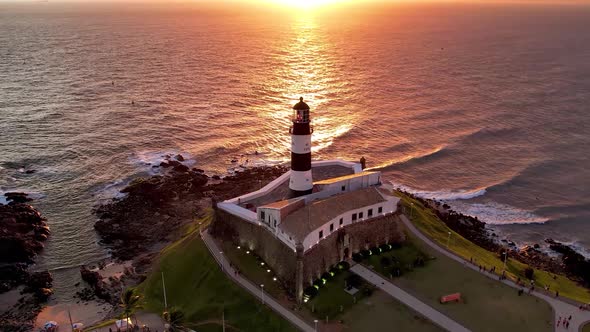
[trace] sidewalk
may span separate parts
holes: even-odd
[[[370,283],[374,285],[414,310],[441,327],[449,331],[456,332],[468,332],[470,331],[455,321],[444,315],[435,309],[422,302],[408,293],[404,291],[379,275],[360,264],[355,264],[349,270],[360,276]]]
[[[590,311],[580,311],[578,307],[557,298],[552,297],[538,291],[534,291],[530,294],[544,300],[550,304],[554,310],[555,318],[554,323],[557,324],[559,317],[567,317],[572,316],[568,330],[569,331],[578,331],[585,323],[590,321]],[[465,264],[466,260],[441,247],[419,231],[410,221],[405,215],[401,215],[401,220],[410,232],[438,252],[454,260],[471,269],[499,282],[501,282],[516,289],[522,289],[516,283],[508,279],[500,281],[497,275],[479,271],[479,267],[469,263]],[[564,326],[556,326],[554,331],[567,331]]]
[[[261,288],[255,285],[248,280],[241,276],[241,274],[236,274],[234,269],[230,265],[228,261],[225,257],[222,252],[206,230],[201,233],[201,237],[212,255],[220,265],[222,271],[237,283],[243,288],[262,301],[262,295]],[[288,309],[284,307],[266,293],[264,293],[264,304],[268,306],[289,321],[296,327],[305,332],[315,332],[314,328],[298,316]]]

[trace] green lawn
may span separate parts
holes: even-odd
[[[444,330],[410,309],[387,294],[381,291],[377,291],[370,297],[362,300],[349,310],[342,318],[344,326],[344,331],[409,331],[432,332],[439,332]]]
[[[436,259],[431,260],[423,267],[414,269],[398,278],[393,278],[393,283],[412,294],[434,308],[454,319],[473,331],[552,331],[553,313],[549,304],[535,297],[526,295],[518,296],[516,289],[502,284],[495,280],[488,278],[445,256],[425,248],[425,250]],[[442,295],[460,292],[463,299],[463,303],[456,303],[440,304],[439,300]]]
[[[590,323],[588,323],[582,327],[581,331],[584,332],[590,332]]]
[[[420,202],[401,193],[395,193],[402,198],[402,202],[406,208],[410,209],[410,204],[413,203],[412,222],[417,228],[431,239],[440,244],[441,246],[446,247],[449,236],[447,232],[451,232],[451,240],[449,243],[449,249],[467,260],[471,258],[488,267],[496,266],[496,271],[502,271],[503,263],[501,259],[494,253],[490,252],[466,239],[452,230],[443,222],[429,209],[424,207]],[[563,276],[558,276],[554,279],[553,274],[541,270],[535,269],[534,274],[534,278],[538,287],[549,285],[552,291],[558,290],[561,296],[565,296],[584,303],[590,302],[590,290],[583,287]],[[509,258],[507,266],[507,273],[510,278],[515,279],[518,277],[525,280],[523,272],[527,265]]]
[[[419,257],[425,258],[425,264],[427,264],[428,258],[422,249],[415,245],[413,241],[408,241],[400,247],[377,255],[372,255],[367,258],[363,259],[362,263],[370,267],[384,276],[389,277],[394,276],[393,269],[399,269],[401,273],[406,273],[413,270],[415,268],[422,268],[420,267],[414,267],[415,260]],[[383,266],[383,258],[387,258],[390,263],[390,266]]]
[[[159,313],[164,309],[161,274],[162,270],[165,275],[168,305],[180,308],[184,313],[189,327],[198,327],[198,331],[222,331],[219,322],[224,311],[226,322],[242,331],[297,331],[294,327],[267,307],[261,305],[259,301],[231,281],[227,277],[219,268],[217,264],[200,238],[197,231],[192,231],[186,237],[163,250],[153,271],[138,288],[144,297],[144,309]],[[200,324],[208,321],[213,323]],[[229,327],[228,331],[234,330]]]
[[[368,287],[372,287],[362,282],[362,286],[359,287],[359,291],[353,296],[346,292],[345,291],[345,281],[352,273],[348,271],[343,271],[336,275],[319,289],[318,295],[317,295],[304,305],[312,312],[314,316],[324,320],[327,315],[331,320],[336,319],[355,305],[355,303],[368,296],[364,293],[364,289]]]
[[[281,286],[276,277],[273,271],[269,272],[267,271],[271,268],[252,252],[243,247],[239,249],[234,245],[228,242],[217,242],[230,262],[236,266],[240,271],[240,273],[256,285],[264,284],[264,291],[277,299],[286,297],[286,291]]]

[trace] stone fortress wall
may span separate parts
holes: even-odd
[[[400,217],[401,209],[399,205],[395,213],[381,215],[337,229],[310,250],[304,254],[300,251],[296,252],[280,240],[265,227],[253,223],[220,209],[215,209],[215,218],[210,229],[213,236],[224,241],[230,241],[235,245],[239,245],[252,251],[261,257],[274,271],[283,285],[291,295],[296,296],[297,300],[301,301],[304,288],[311,285],[322,273],[326,272],[335,264],[352,256],[352,254],[371,247],[387,243],[400,243],[405,241],[405,235]]]

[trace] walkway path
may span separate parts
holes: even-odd
[[[236,274],[234,269],[230,266],[229,262],[225,257],[222,252],[206,230],[200,234],[202,239],[213,256],[220,265],[222,270],[223,271],[240,286],[262,301],[276,312],[292,323],[296,327],[305,332],[315,332],[314,328],[298,316],[288,309],[284,307],[266,293],[263,294],[260,287],[255,285],[248,280],[241,276],[241,274]]]
[[[355,264],[349,269],[353,272],[398,300],[416,311],[440,326],[449,331],[456,332],[468,332],[470,331],[455,321],[444,315],[435,309],[422,302],[416,298],[369,269],[360,264]]]
[[[555,323],[556,325],[560,316],[562,318],[572,316],[568,330],[571,331],[578,331],[585,323],[590,321],[590,311],[581,311],[578,307],[561,300],[534,290],[531,294],[546,301],[553,307],[555,316]],[[472,264],[464,264],[466,260],[443,248],[419,231],[410,221],[405,215],[401,215],[401,219],[409,231],[428,245],[438,252],[460,263],[465,266],[483,274],[483,275],[503,283],[516,289],[520,289],[522,288],[512,281],[507,279],[502,281],[499,281],[497,275],[479,271],[479,267]],[[565,326],[560,325],[559,327],[555,326],[555,331],[566,331]]]

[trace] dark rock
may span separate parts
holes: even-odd
[[[177,154],[174,158],[179,161],[181,162],[185,161],[185,159],[181,154]]]
[[[0,263],[9,263],[20,262],[31,263],[33,259],[43,248],[42,239],[36,235],[38,233],[49,234],[46,221],[39,212],[29,205],[21,203],[12,203],[8,205],[0,205]]]
[[[36,172],[36,170],[30,169],[28,170],[27,171],[26,169],[25,174],[32,174]]]
[[[212,197],[230,197],[258,189],[259,182],[252,179],[259,179],[265,182],[269,182],[285,172],[287,168],[268,167],[248,169],[241,173],[226,178],[221,182],[214,185],[209,185],[209,179],[203,170],[190,169],[176,160],[170,160],[166,163],[173,168],[164,174],[135,179],[125,188],[121,192],[129,194],[123,198],[100,206],[94,210],[99,219],[94,226],[101,238],[102,243],[106,244],[112,251],[115,258],[127,260],[149,252],[157,243],[165,243],[172,240],[181,233],[182,226],[193,221],[195,216],[202,212],[202,207],[210,204]]]
[[[173,170],[176,172],[187,172],[189,171],[189,167],[185,166],[187,165],[180,164],[175,166],[174,165]]]
[[[97,297],[106,301],[109,302],[114,299],[111,294],[107,284],[103,282],[102,278],[98,272],[89,270],[86,266],[81,266],[80,271],[82,279],[87,283],[94,292]]]
[[[32,199],[28,197],[28,194],[20,192],[9,192],[4,194],[5,198],[6,196],[7,201],[10,201],[14,203],[25,203],[31,201],[32,201]]]
[[[221,180],[221,177],[218,175],[214,175],[213,174],[212,179],[217,180]]]

